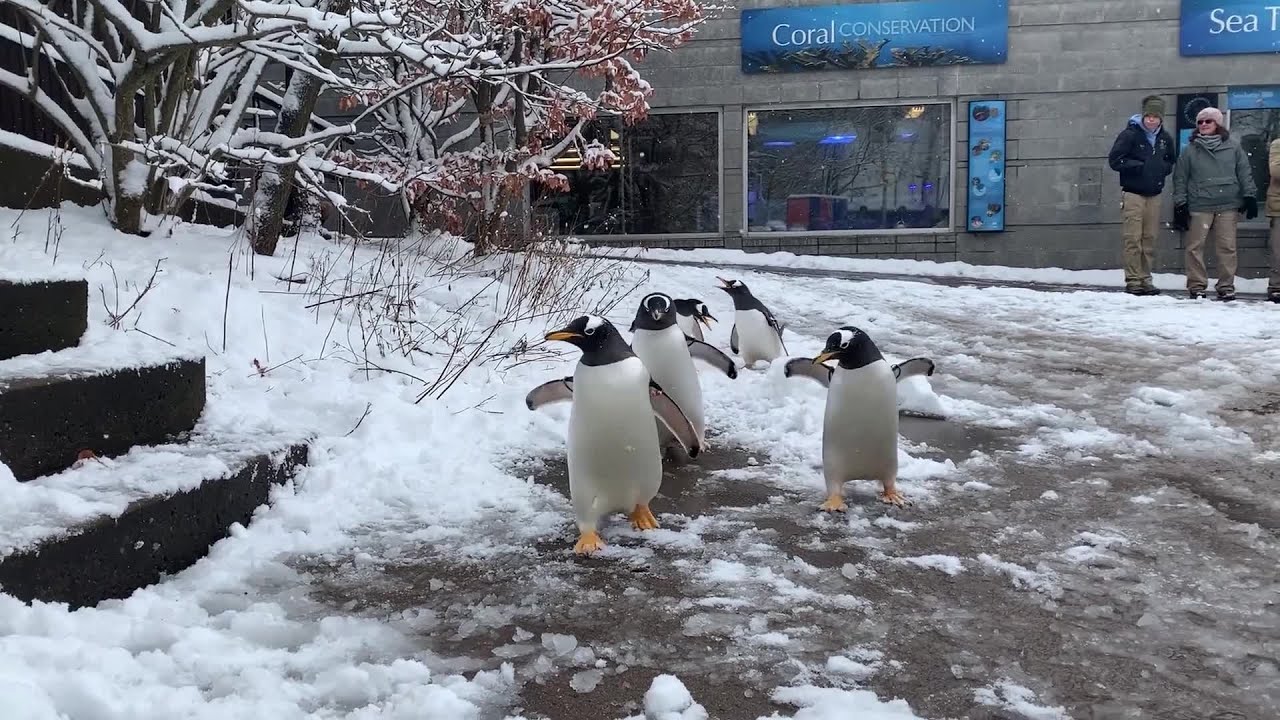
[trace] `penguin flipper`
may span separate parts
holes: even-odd
[[[812,358],[795,358],[787,362],[784,367],[784,377],[805,377],[813,380],[825,387],[829,387],[833,373],[833,369],[823,364],[815,364]]]
[[[778,321],[776,317],[765,307],[761,304],[761,309],[769,325],[773,328],[777,335],[784,354],[790,354],[786,347],[783,337],[785,325]]]
[[[541,407],[558,402],[572,401],[573,395],[573,378],[570,376],[546,382],[538,386],[528,393],[526,397],[526,405],[529,410],[535,410]]]
[[[736,324],[731,327],[730,343],[731,351],[735,354],[739,354],[738,339]]]
[[[651,381],[649,390],[652,409],[659,422],[664,425],[684,448],[690,458],[695,458],[701,453],[701,444],[697,432],[684,412],[674,400],[655,382]]]
[[[916,357],[891,366],[897,381],[901,381],[901,379],[917,375],[930,376],[934,373],[935,368],[935,364],[931,359],[922,357]]]
[[[692,358],[701,360],[722,371],[731,379],[736,379],[738,375],[736,364],[732,359],[713,346],[689,336],[686,336],[687,345]]]

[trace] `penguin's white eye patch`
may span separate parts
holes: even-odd
[[[588,327],[584,329],[584,334],[589,336],[594,334],[596,332],[596,328],[592,327]]]
[[[842,349],[846,348],[849,346],[850,342],[849,340],[843,340],[840,345]]]

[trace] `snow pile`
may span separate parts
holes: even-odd
[[[688,263],[784,268],[812,270],[831,270],[855,273],[970,278],[977,280],[1030,282],[1051,285],[1071,285],[1119,288],[1124,287],[1123,274],[1118,270],[1071,270],[1060,268],[1033,268],[979,265],[955,261],[949,262],[902,259],[868,259],[795,254],[781,251],[764,253],[725,249],[678,250],[655,248],[615,248],[597,247],[592,250],[598,254],[646,260],[661,260]],[[1185,292],[1186,276],[1169,273],[1153,274],[1153,283],[1162,290]],[[1266,278],[1236,278],[1237,292],[1264,293],[1267,285]]]
[[[708,715],[705,709],[694,701],[693,697],[681,681],[673,675],[663,674],[654,678],[644,696],[645,720],[707,720]]]
[[[1036,696],[1034,692],[1005,678],[993,685],[975,690],[974,697],[977,702],[1015,712],[1027,720],[1072,720],[1063,706],[1048,707],[1034,703]]]
[[[792,705],[800,709],[793,714],[786,715],[776,712],[768,716],[761,716],[756,720],[848,720],[853,717],[862,720],[921,720],[905,701],[898,699],[883,703],[870,691],[820,687],[811,685],[778,688],[770,698],[775,703]],[[619,720],[707,720],[708,714],[704,707],[697,703],[685,685],[675,675],[663,674],[654,678],[644,697],[644,713]]]

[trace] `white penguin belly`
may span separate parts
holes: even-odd
[[[691,316],[686,316],[677,314],[677,325],[683,333],[698,340],[704,340],[700,324]]]
[[[735,310],[735,325],[737,329],[739,351],[745,363],[749,366],[760,360],[771,362],[783,354],[782,345],[775,330],[769,324],[764,314],[756,310]]]
[[[647,503],[656,493],[661,483],[662,467],[655,419],[649,397],[649,375],[640,359],[633,357],[610,365],[588,366],[579,363],[574,376],[574,396],[569,425],[568,462],[571,499],[580,517],[588,508],[596,517],[615,511],[629,511],[639,502]]]
[[[704,439],[705,424],[699,376],[690,355],[684,335],[677,325],[660,331],[638,330],[633,339],[633,349],[643,362],[650,375],[676,403],[690,420],[700,440]]]
[[[852,370],[836,367],[828,392],[824,418],[823,441],[824,475],[829,483],[864,479],[869,480],[894,481],[897,471],[898,423],[896,385],[892,370],[886,361],[880,360],[866,366]]]

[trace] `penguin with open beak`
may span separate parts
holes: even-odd
[[[730,346],[732,351],[741,355],[746,367],[751,368],[759,361],[772,362],[787,353],[783,338],[784,327],[761,301],[755,297],[743,282],[716,277],[721,283],[720,288],[732,298],[735,308],[734,325],[731,331]]]
[[[703,325],[710,330],[711,323],[717,321],[703,301],[695,298],[683,299],[673,299],[677,324],[686,335],[700,341],[704,341]]]

